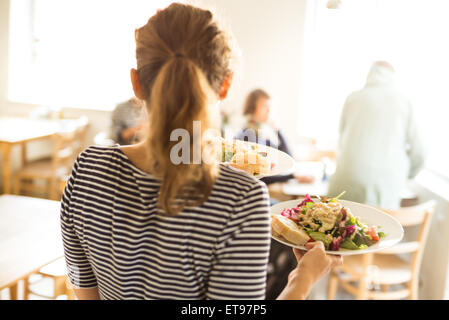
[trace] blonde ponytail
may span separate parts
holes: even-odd
[[[195,137],[193,130],[194,121],[200,121],[202,129],[209,127],[207,109],[209,99],[207,95],[201,70],[191,61],[184,57],[174,57],[163,66],[156,79],[150,97],[150,117],[151,121],[148,141],[155,171],[161,173],[162,183],[159,198],[159,204],[167,214],[174,214],[180,212],[185,205],[194,206],[198,205],[205,201],[210,194],[214,180],[214,166],[203,163],[199,164],[193,164],[194,145],[201,145],[202,141],[193,141],[193,139],[202,137]],[[178,129],[183,129],[187,131],[190,139],[188,147],[190,148],[188,163],[174,164],[170,156],[172,148],[177,142],[170,139],[171,132]]]

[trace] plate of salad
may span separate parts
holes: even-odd
[[[319,197],[313,198],[308,195],[301,199],[282,202],[271,206],[271,224],[272,238],[288,246],[306,250],[304,245],[308,242],[322,241],[328,254],[345,255],[354,255],[375,252],[390,247],[401,241],[404,233],[402,226],[394,217],[371,206],[339,199],[345,192],[336,197]]]

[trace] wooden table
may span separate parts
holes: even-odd
[[[59,220],[60,203],[56,201],[10,195],[2,195],[0,198],[0,290],[6,288],[10,288],[11,299],[17,299],[17,285],[19,281],[25,279],[31,274],[36,272],[44,266],[54,261],[63,256],[63,248]]]
[[[2,154],[3,164],[2,172],[3,188],[5,194],[11,194],[11,161],[10,157],[12,148],[16,145],[21,146],[22,164],[24,164],[26,160],[26,144],[29,142],[48,138],[61,131],[67,131],[67,127],[71,127],[75,124],[73,120],[58,120],[36,119],[12,117],[0,117],[0,153]]]

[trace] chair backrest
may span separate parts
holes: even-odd
[[[417,205],[408,207],[404,207],[396,210],[383,210],[396,218],[401,224],[404,227],[420,225],[424,222],[427,214],[433,214],[436,204],[434,200],[433,200]]]
[[[76,134],[76,139],[75,143],[76,149],[77,154],[81,153],[83,150],[85,146],[86,141],[86,137],[89,126],[89,122],[87,117],[82,117],[78,119],[77,120],[77,128],[75,132]]]
[[[417,282],[425,246],[429,232],[432,217],[435,211],[436,201],[431,200],[424,203],[414,206],[401,208],[397,210],[383,210],[396,218],[401,223],[403,227],[420,226],[419,228],[418,235],[415,241],[406,242],[402,242],[393,247],[382,252],[382,254],[390,254],[413,253],[411,265],[411,270],[413,279],[412,281]]]
[[[52,166],[55,178],[58,174],[58,170],[64,169],[65,171],[70,170],[77,155],[84,149],[86,133],[88,128],[88,121],[86,117],[81,117],[81,118],[70,120],[72,122],[68,130],[59,132],[54,135],[53,151],[52,158]]]
[[[86,117],[82,117],[77,119],[66,119],[61,121],[66,121],[66,125],[62,127],[62,130],[53,136],[52,169],[50,184],[50,199],[59,200],[63,189],[61,182],[65,181],[69,175],[74,162],[81,151],[84,148],[86,132],[88,127],[88,121]]]
[[[76,138],[76,132],[74,131],[72,132],[59,132],[53,136],[54,144],[53,142],[52,163],[52,168],[53,172],[52,176],[57,177],[60,170],[69,168],[72,164],[72,161],[76,153],[76,148],[75,144]]]

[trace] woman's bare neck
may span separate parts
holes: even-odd
[[[135,166],[139,169],[150,174],[151,174],[151,170],[150,166],[151,166],[149,159],[150,155],[148,144],[144,141],[133,145],[121,146],[120,148],[122,151]]]

